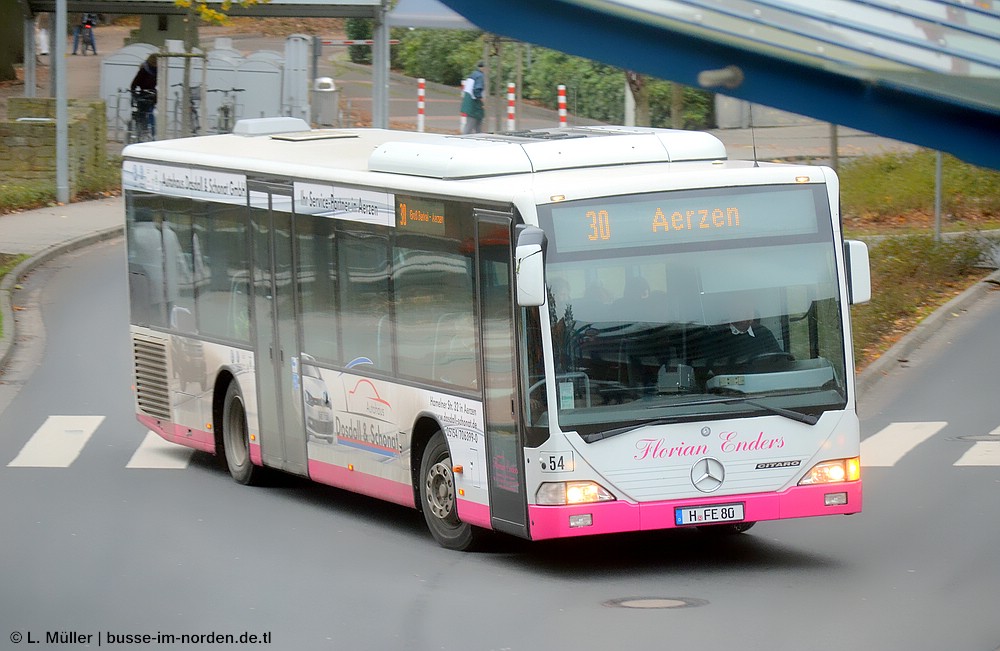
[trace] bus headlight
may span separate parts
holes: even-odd
[[[568,505],[592,503],[597,502],[614,501],[615,497],[608,491],[597,483],[590,481],[574,481],[570,482],[553,482],[543,483],[536,492],[536,505]]]
[[[804,476],[798,485],[808,485],[854,481],[858,481],[860,477],[860,461],[859,457],[841,459],[822,462],[816,465]]]

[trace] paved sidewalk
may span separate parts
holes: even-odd
[[[3,317],[3,333],[0,337],[0,379],[18,339],[17,322],[13,307],[16,303],[16,287],[21,277],[43,263],[61,254],[104,240],[124,235],[124,211],[122,197],[117,197],[44,208],[0,216],[0,252],[12,254],[25,254],[30,256],[0,281],[0,313]]]

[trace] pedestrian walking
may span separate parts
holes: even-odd
[[[475,69],[463,83],[463,92],[461,108],[461,113],[466,116],[466,121],[462,131],[463,134],[476,133],[481,132],[482,122],[485,114],[483,100],[484,83],[485,79],[483,72],[484,62],[480,61]]]

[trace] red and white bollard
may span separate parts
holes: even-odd
[[[417,132],[424,132],[425,128],[425,89],[426,83],[424,78],[420,78],[418,81],[417,117]]]
[[[507,86],[507,131],[516,131],[515,85],[513,82],[509,82]]]
[[[563,128],[567,127],[566,93],[566,85],[558,85],[558,100],[559,122],[559,127]]]

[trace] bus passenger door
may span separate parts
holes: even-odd
[[[495,529],[523,537],[527,535],[526,493],[523,460],[523,441],[518,431],[520,401],[516,394],[517,379],[512,284],[511,218],[509,214],[477,209],[478,274],[485,403],[485,426],[492,525]]]
[[[300,475],[307,475],[306,446],[302,414],[300,370],[298,366],[299,348],[297,338],[294,277],[293,269],[292,198],[291,188],[249,182],[253,263],[253,283],[257,387],[262,457],[267,464]]]

